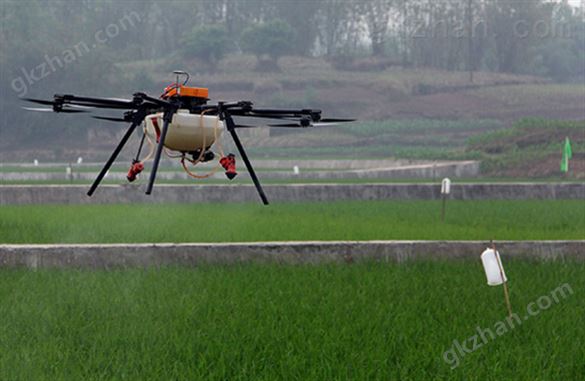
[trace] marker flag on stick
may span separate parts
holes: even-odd
[[[572,151],[570,141],[568,137],[566,137],[565,141],[561,163],[561,172],[567,173],[569,169],[569,161],[572,157]]]
[[[507,278],[504,271],[501,261],[499,253],[488,247],[481,255],[481,259],[487,279],[487,283],[491,286],[495,286],[500,285],[507,281]]]
[[[493,286],[503,285],[506,305],[508,310],[509,317],[512,317],[512,310],[510,301],[506,275],[498,252],[493,244],[492,248],[487,248],[481,255],[481,259],[487,279],[488,285]]]

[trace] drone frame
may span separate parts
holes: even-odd
[[[78,113],[89,112],[92,108],[103,109],[126,110],[122,118],[103,116],[93,116],[93,118],[110,121],[130,123],[129,127],[102,168],[87,192],[87,196],[92,196],[138,126],[152,113],[163,112],[163,125],[157,144],[153,164],[148,181],[145,194],[150,195],[153,189],[167,133],[174,114],[180,109],[188,109],[190,113],[199,114],[204,112],[208,115],[215,115],[221,120],[225,122],[226,129],[230,134],[254,184],[260,198],[265,205],[269,204],[268,200],[252,165],[236,131],[239,128],[260,127],[236,124],[233,117],[245,117],[269,119],[287,120],[284,124],[268,124],[269,127],[310,127],[320,124],[326,124],[354,121],[350,119],[321,119],[321,110],[313,109],[256,109],[250,101],[225,102],[220,101],[215,104],[207,104],[208,98],[202,97],[182,96],[179,91],[187,82],[189,78],[188,73],[181,71],[175,71],[177,78],[176,82],[167,88],[161,99],[155,98],[141,92],[135,93],[132,99],[102,98],[71,95],[55,95],[52,101],[39,99],[25,98],[24,100],[52,107],[44,109],[24,108],[33,111],[47,111],[69,113]],[[135,161],[137,162],[144,142],[145,134],[143,134]],[[187,77],[181,86],[179,83],[180,74]],[[196,94],[207,94],[206,90]]]

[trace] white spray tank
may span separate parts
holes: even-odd
[[[487,281],[488,285],[493,286],[500,285],[507,281],[503,266],[498,252],[490,248],[488,248],[481,254],[481,258],[485,273],[486,273]]]

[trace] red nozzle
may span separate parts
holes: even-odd
[[[225,169],[225,173],[227,177],[231,180],[237,176],[235,155],[230,153],[226,156],[222,157],[219,162],[221,166]]]
[[[130,168],[128,173],[127,175],[127,179],[130,183],[136,180],[138,174],[142,172],[144,168],[144,164],[142,162],[138,161],[134,161]]]

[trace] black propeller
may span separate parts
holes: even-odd
[[[127,122],[130,121],[124,118],[109,117],[101,116],[92,116],[92,118],[109,121],[118,122]]]
[[[268,127],[276,127],[291,128],[308,127],[310,126],[303,126],[299,123],[284,123],[282,124],[267,124]]]
[[[137,109],[143,101],[139,98],[133,100],[114,98],[105,98],[83,97],[71,95],[58,95],[56,94],[53,100],[48,100],[32,98],[21,98],[24,100],[35,103],[52,106],[55,108],[59,108],[66,105],[68,106],[82,108],[99,108],[122,109]]]
[[[23,100],[44,105],[51,105],[51,106],[55,104],[55,102],[51,100],[52,101],[39,99],[29,98],[20,98]]]

